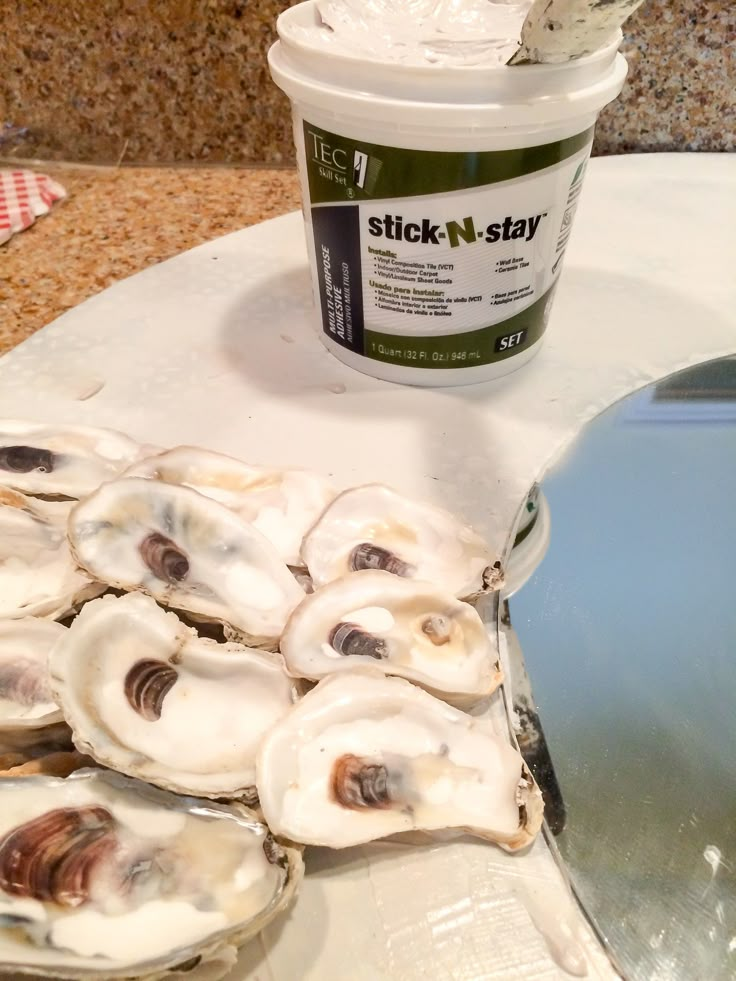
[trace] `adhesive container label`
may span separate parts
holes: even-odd
[[[516,356],[537,342],[545,330],[553,294],[567,244],[593,138],[593,128],[561,141],[519,149],[482,152],[421,151],[366,143],[329,132],[305,121],[303,125],[304,152],[314,246],[315,274],[324,332],[333,342],[370,359],[403,367],[449,369],[486,365]]]

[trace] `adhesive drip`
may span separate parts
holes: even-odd
[[[513,892],[524,905],[534,925],[544,940],[553,961],[566,973],[574,977],[583,978],[588,976],[588,961],[583,947],[572,899],[568,897],[567,902],[552,901],[549,891],[544,889],[539,883],[520,880],[513,883]]]
[[[474,951],[480,922],[487,915],[497,916],[496,955],[502,963],[505,953],[523,943],[528,966],[551,971],[551,963],[568,977],[594,979],[617,977],[607,956],[583,918],[567,886],[542,869],[546,858],[543,844],[538,841],[527,856],[524,870],[509,874],[519,860],[484,843],[470,844],[466,836],[455,845],[450,839],[441,844],[437,841],[448,833],[404,835],[362,848],[371,896],[371,907],[376,909],[382,934],[380,943],[388,959],[379,966],[392,976],[418,976],[450,977],[442,972],[448,947],[453,949],[452,978],[467,981],[478,976]],[[421,887],[426,914],[418,917],[414,913],[414,896]],[[424,846],[416,849],[406,846],[410,844]]]
[[[714,845],[708,845],[704,850],[703,857],[708,864],[710,865],[712,878],[715,878],[719,870],[722,859],[722,854],[719,848]]]
[[[84,370],[78,370],[72,366],[68,366],[60,363],[55,363],[53,372],[38,372],[34,380],[34,384],[39,392],[77,401],[85,401],[94,397],[105,387],[105,380]]]

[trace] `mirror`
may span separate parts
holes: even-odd
[[[516,540],[516,561],[502,626],[521,649],[534,698],[520,741],[547,792],[550,826],[578,899],[624,977],[636,981],[716,981],[736,978],[736,357],[682,371],[619,402],[592,422],[532,495],[535,521],[526,507]],[[512,686],[516,708],[527,712],[521,677]],[[535,736],[534,709],[543,727],[543,737]],[[524,544],[535,553],[518,560]],[[521,540],[525,522],[534,526]]]

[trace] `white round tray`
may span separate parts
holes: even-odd
[[[379,480],[463,514],[498,550],[506,551],[515,516],[532,483],[594,414],[631,391],[683,366],[736,351],[736,306],[732,232],[736,224],[736,160],[726,155],[666,155],[595,159],[591,165],[544,348],[534,361],[501,381],[469,388],[424,390],[399,387],[352,372],[329,355],[316,337],[301,216],[297,213],[219,239],[119,283],[66,314],[0,360],[0,415],[111,426],[161,446],[189,442],[238,455],[252,462],[313,467],[344,485]],[[275,981],[320,981],[536,979],[564,978],[563,964],[602,979],[612,974],[565,892],[564,882],[542,838],[528,854],[511,858],[490,844],[466,840],[423,848],[388,843],[336,853],[309,851],[305,886],[290,916],[271,927],[244,951],[233,977]],[[500,728],[506,718],[500,696],[490,707]]]

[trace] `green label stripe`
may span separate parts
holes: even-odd
[[[527,175],[554,165],[574,155],[588,145],[593,137],[593,127],[577,135],[552,143],[520,149],[480,152],[452,152],[411,150],[358,141],[331,133],[305,122],[304,133],[311,204],[417,196],[480,187]]]
[[[540,339],[546,327],[549,306],[556,283],[528,308],[500,323],[467,332],[436,336],[402,336],[365,329],[363,348],[365,356],[387,363],[409,367],[444,369],[471,367],[501,361],[520,353]],[[508,342],[506,347],[499,349],[504,339]]]

